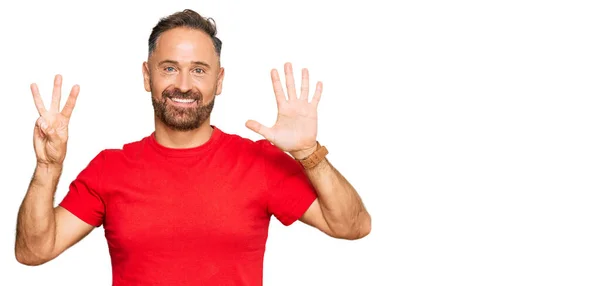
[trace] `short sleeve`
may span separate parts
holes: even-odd
[[[97,227],[101,226],[104,219],[105,208],[104,203],[100,195],[101,187],[101,178],[104,162],[104,153],[100,152],[78,175],[71,183],[68,191],[66,195],[59,205],[67,210],[85,222],[93,226]]]
[[[264,165],[268,191],[268,196],[267,206],[269,214],[274,215],[283,225],[288,226],[292,224],[302,216],[317,197],[316,191],[305,173],[303,168],[300,163],[295,160],[289,155],[278,148],[266,140],[260,140],[262,154],[265,159]]]

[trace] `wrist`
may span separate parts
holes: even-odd
[[[312,154],[317,150],[318,146],[318,145],[316,142],[314,145],[308,148],[303,149],[291,152],[290,153],[296,160],[300,160],[306,158]]]
[[[319,144],[319,142],[316,142],[316,145],[307,149],[303,151],[305,152],[295,154],[295,160],[302,165],[304,169],[312,169],[318,165],[325,160],[325,156],[329,153],[326,147]]]
[[[54,175],[58,175],[62,172],[63,166],[62,164],[54,164],[38,162],[36,166],[36,171],[45,174]]]

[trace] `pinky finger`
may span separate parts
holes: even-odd
[[[317,105],[318,105],[321,98],[321,96],[323,88],[323,84],[320,80],[318,83],[317,81],[315,93],[312,98],[311,103],[312,104],[316,106]]]
[[[43,138],[41,139],[45,138],[45,136],[43,132],[42,132],[40,127],[37,124],[34,128],[34,140],[36,140],[36,138]]]
[[[47,125],[44,120],[43,117],[40,117],[36,122],[34,132],[34,134],[38,135],[42,138],[46,137],[45,131],[44,131],[47,127]]]

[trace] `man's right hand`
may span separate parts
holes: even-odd
[[[78,85],[74,85],[63,109],[60,112],[60,106],[62,79],[62,75],[55,75],[54,84],[50,109],[46,109],[39,92],[37,84],[31,84],[31,89],[36,107],[40,116],[36,122],[34,130],[34,147],[36,154],[38,166],[51,167],[61,167],[66,155],[68,135],[68,124],[80,89]]]
[[[90,233],[94,227],[88,224],[60,206],[54,207],[54,196],[66,154],[68,134],[68,125],[79,91],[79,85],[74,85],[63,109],[60,112],[60,103],[62,79],[61,75],[55,75],[51,106],[47,111],[45,107],[36,84],[31,84],[31,89],[36,107],[40,116],[35,125],[34,136],[34,144],[37,160],[37,166],[27,192],[19,210],[17,222],[17,233],[15,243],[15,255],[18,262],[27,265],[38,265],[48,262]]]

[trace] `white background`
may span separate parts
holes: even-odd
[[[244,127],[246,119],[255,119],[268,125],[274,123],[276,108],[268,70],[282,67],[284,62],[291,60],[298,76],[301,67],[310,68],[313,89],[317,79],[325,83],[320,109],[319,139],[330,149],[330,160],[358,190],[374,219],[371,235],[359,241],[336,240],[300,223],[285,228],[274,219],[267,244],[264,274],[265,285],[600,285],[600,135],[600,11],[593,1],[393,1],[338,2],[302,1],[158,1],[132,5],[129,1],[76,2],[54,1],[17,1],[0,4],[1,155],[0,285],[111,285],[111,267],[102,227],[58,258],[40,267],[18,265],[13,255],[16,215],[35,165],[31,134],[37,115],[29,89],[29,83],[37,82],[47,105],[50,101],[53,77],[57,73],[64,75],[63,99],[75,82],[82,88],[70,126],[69,152],[56,196],[58,202],[64,197],[69,183],[101,149],[119,147],[149,134],[154,129],[150,95],[143,90],[141,66],[146,57],[148,35],[159,18],[188,7],[216,20],[223,45],[222,62],[226,70],[223,93],[218,97],[211,122],[228,132],[256,139],[260,138]]]

